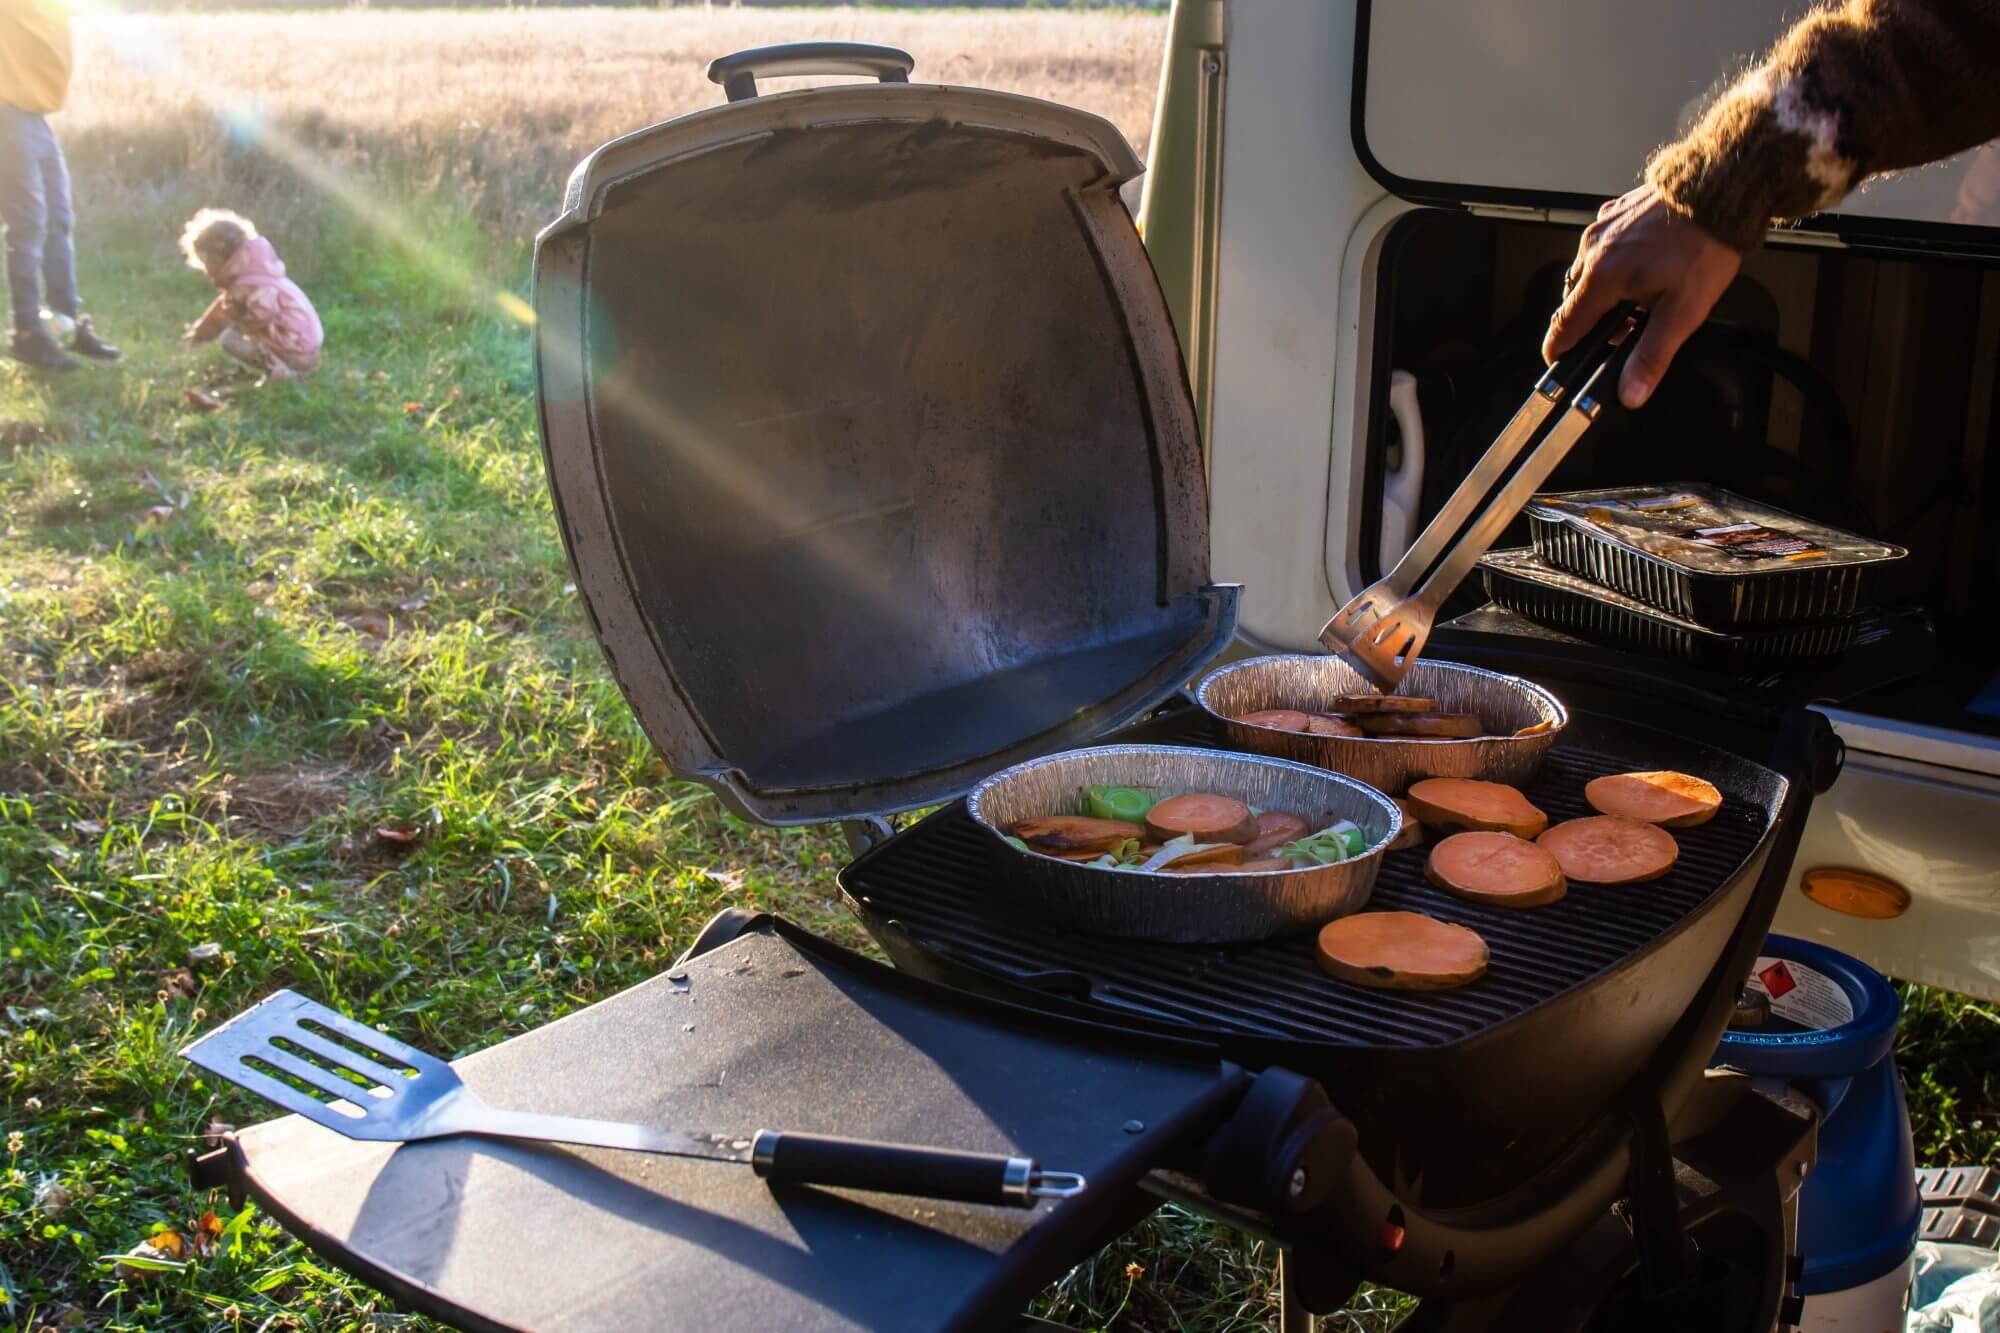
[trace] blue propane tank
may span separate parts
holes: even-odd
[[[1852,957],[1806,940],[1769,936],[1746,985],[1746,1006],[1769,1014],[1757,1023],[1725,1032],[1714,1061],[1808,1096],[1822,1111],[1817,1163],[1801,1188],[1799,1227],[1804,1274],[1798,1289],[1805,1299],[1801,1330],[1817,1333],[1899,1333],[1904,1325],[1913,1251],[1921,1217],[1911,1134],[1900,1078],[1892,1054],[1901,1002],[1884,977]]]

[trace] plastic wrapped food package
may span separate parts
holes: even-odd
[[[1718,488],[1696,485],[1615,488],[1535,497],[1529,513],[1571,523],[1586,523],[1603,535],[1697,572],[1728,575],[1795,569],[1804,564],[1861,564],[1897,559],[1907,553],[1902,548],[1847,533],[1749,500]]]
[[[1713,629],[1843,618],[1872,607],[1881,597],[1881,568],[1907,554],[1904,548],[1865,538],[1703,484],[1611,488],[1538,496],[1526,509],[1535,550],[1548,562],[1645,603]]]

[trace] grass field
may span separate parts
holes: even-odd
[[[80,34],[78,104],[65,118],[82,208],[85,294],[129,354],[125,366],[46,383],[0,363],[0,1218],[0,1329],[345,1330],[429,1327],[317,1262],[266,1219],[188,1190],[176,1159],[213,1124],[261,1117],[251,1100],[192,1078],[172,1052],[190,1036],[279,984],[295,985],[430,1049],[457,1055],[521,1032],[653,974],[723,905],[766,906],[857,946],[866,942],[832,900],[837,836],[751,827],[663,771],[605,673],[569,586],[535,451],[526,331],[501,298],[525,293],[525,231],[546,214],[569,162],[599,137],[714,100],[698,63],[716,52],[792,36],[860,35],[907,45],[932,72],[1090,105],[1143,140],[1160,20],[1119,16],[697,13],[358,13],[95,21]],[[330,355],[311,380],[254,389],[176,335],[208,297],[170,251],[179,220],[198,203],[231,203],[262,217],[326,317]],[[1271,1325],[1270,1253],[1171,1209],[1046,1293],[1042,1311],[1073,1327],[1224,1330]],[[1926,1159],[1993,1160],[2000,1023],[1988,1007],[1917,992],[1903,1055]],[[121,1273],[115,1258],[169,1228],[188,1243],[185,1269]],[[1339,1329],[1386,1329],[1400,1302],[1373,1292]],[[203,385],[226,396],[222,412],[191,411],[181,391]],[[339,111],[306,92],[338,78]],[[214,1244],[191,1222],[220,1209]],[[151,73],[119,61],[151,51]]]

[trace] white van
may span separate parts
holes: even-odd
[[[1178,0],[1139,219],[1180,329],[1208,452],[1214,576],[1243,586],[1241,637],[1259,650],[1309,650],[1331,612],[1372,580],[1484,448],[1535,374],[1535,348],[1579,233],[1601,201],[1630,187],[1648,155],[1796,17],[1796,6],[1767,0],[1695,5],[1424,0]],[[1925,613],[1871,621],[1843,672],[1776,672],[1736,684],[1811,701],[1831,718],[1847,749],[1842,778],[1815,806],[1793,874],[1863,868],[1909,891],[1906,911],[1856,917],[1790,892],[1776,928],[1847,951],[1898,977],[2000,1000],[2000,630],[1991,611],[2000,553],[1995,393],[2000,361],[2000,145],[1868,186],[1835,212],[1771,235],[1645,411],[1622,432],[1592,432],[1549,488],[1701,479],[1907,547],[1895,593]],[[1506,628],[1476,614],[1460,627]]]

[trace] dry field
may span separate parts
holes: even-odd
[[[344,177],[422,194],[435,190],[505,236],[527,234],[548,218],[568,169],[591,147],[617,134],[720,101],[720,90],[703,76],[708,59],[741,48],[804,39],[868,40],[904,47],[916,57],[916,78],[1016,91],[1076,105],[1109,117],[1144,151],[1166,22],[1151,15],[985,11],[923,14],[852,10],[599,10],[562,8],[473,12],[353,10],[310,13],[99,16],[78,21],[74,96],[58,123],[89,209],[114,199],[133,207],[190,191],[283,221]]]

